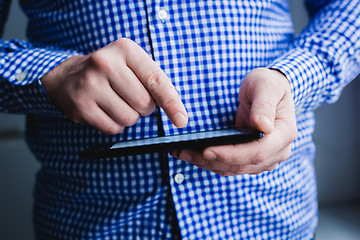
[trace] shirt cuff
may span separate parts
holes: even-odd
[[[299,111],[312,110],[316,108],[323,100],[324,95],[322,91],[324,90],[329,83],[329,68],[326,68],[326,61],[315,54],[299,48],[294,48],[281,56],[266,67],[276,69],[282,72],[286,76],[290,83],[295,104],[295,108]]]
[[[21,85],[21,86],[30,84],[38,80],[51,70],[56,66],[68,58],[72,56],[77,54],[76,52],[59,49],[51,48],[39,48],[35,47],[31,48],[23,48],[29,46],[22,46],[22,42],[16,44],[14,43],[9,43],[12,45],[9,52],[0,60],[1,77],[16,85]]]

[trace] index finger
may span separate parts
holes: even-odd
[[[156,101],[157,105],[163,109],[169,118],[172,123],[177,127],[181,128],[186,126],[188,121],[188,116],[185,108],[182,102],[178,93],[170,80],[162,70],[149,56],[143,49],[136,45],[138,47],[134,47],[135,51],[129,51],[127,58],[126,56],[128,66],[135,74]]]
[[[265,134],[263,138],[254,141],[232,145],[215,146],[206,148],[203,153],[203,157],[208,160],[214,161],[214,160],[223,162],[230,165],[245,165],[243,164],[257,165],[275,157],[278,157],[278,153],[281,153],[285,149],[290,146],[294,139],[293,133],[290,126],[285,122],[280,123],[276,123],[276,130],[269,134]]]

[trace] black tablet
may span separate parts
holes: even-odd
[[[80,158],[93,159],[115,157],[140,154],[175,150],[186,149],[203,149],[209,146],[234,144],[247,142],[262,138],[264,133],[256,131],[245,131],[237,129],[223,129],[219,130],[215,130],[182,134],[167,136],[157,137],[117,142],[112,144],[97,146],[92,146],[88,148],[80,154]]]

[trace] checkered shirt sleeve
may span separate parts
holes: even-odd
[[[310,12],[314,14],[313,18],[307,27],[294,41],[289,50],[277,59],[269,66],[280,70],[287,76],[291,84],[297,111],[312,111],[322,104],[335,102],[338,98],[343,88],[360,73],[360,5],[358,1],[333,1],[324,6],[316,12],[308,0]]]
[[[49,115],[60,116],[60,114],[49,101],[43,88],[40,79],[43,76],[64,60],[77,53],[64,49],[60,49],[50,46],[40,46],[21,40],[14,39],[12,40],[0,40],[0,91],[2,98],[2,103],[0,106],[1,112],[36,114],[45,114]]]

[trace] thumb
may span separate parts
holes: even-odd
[[[284,96],[284,93],[280,90],[281,86],[275,76],[267,69],[257,69],[249,73],[245,78],[241,86],[239,98],[240,100],[240,104],[237,115],[237,119],[238,123],[246,121],[248,126],[254,128],[267,134],[271,133],[274,129],[274,126],[276,114],[276,110],[279,103]]]
[[[254,97],[254,100],[251,106],[250,113],[250,126],[256,129],[265,133],[266,134],[268,134],[272,132],[274,128],[275,117],[276,107],[277,103],[273,102],[266,98],[267,97],[259,93],[258,97]]]
[[[266,135],[272,132],[274,128],[275,117],[276,107],[277,103],[266,98],[266,93],[262,94],[262,90],[261,89],[251,94],[246,94],[247,99],[245,101],[244,97],[241,97],[240,104],[238,108],[235,122],[237,127],[242,128],[248,128],[248,127],[264,132]]]

